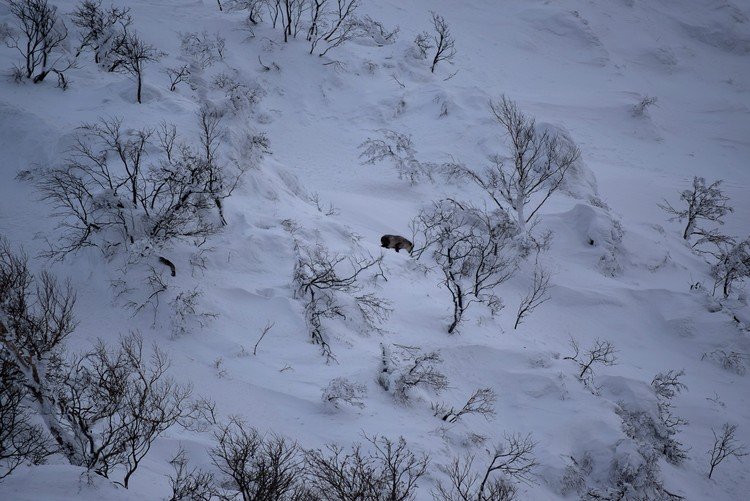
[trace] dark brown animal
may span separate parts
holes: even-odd
[[[413,249],[413,244],[407,239],[401,236],[397,235],[383,235],[381,238],[381,246],[385,248],[394,249],[398,252],[402,249],[404,249],[408,252],[411,253]]]

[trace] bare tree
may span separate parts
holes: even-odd
[[[538,465],[533,453],[536,444],[532,440],[530,435],[511,434],[505,436],[505,443],[498,445],[491,454],[486,468],[480,473],[476,472],[474,466],[475,457],[456,458],[444,471],[449,476],[450,484],[446,485],[441,482],[437,483],[437,490],[432,493],[433,497],[436,501],[511,501],[515,499],[517,488],[511,480],[519,480],[526,483],[533,482],[534,470]]]
[[[91,50],[94,54],[94,63],[101,64],[107,61],[113,47],[112,43],[117,36],[126,30],[132,23],[129,8],[120,8],[112,6],[108,8],[102,8],[102,0],[81,0],[72,15],[72,23],[81,30],[79,47],[77,52],[78,56],[85,50]]]
[[[687,458],[687,452],[681,443],[674,438],[682,426],[689,424],[686,420],[677,416],[672,413],[672,398],[688,388],[680,379],[685,374],[684,370],[677,371],[670,370],[666,372],[658,373],[652,380],[651,385],[657,396],[658,402],[659,418],[663,431],[658,432],[656,448],[673,464],[679,464]]]
[[[92,349],[74,357],[67,357],[61,345],[76,327],[72,313],[75,297],[70,287],[60,287],[50,275],[42,273],[38,281],[29,273],[25,258],[12,253],[4,242],[0,251],[0,342],[7,355],[6,359],[22,377],[30,401],[59,451],[73,465],[85,467],[107,478],[115,471],[125,472],[120,483],[127,489],[130,479],[158,436],[190,413],[187,402],[191,387],[180,385],[165,375],[169,364],[165,355],[156,346],[149,361],[144,354],[142,338],[135,335],[122,337],[117,348],[111,350],[100,340]]]
[[[403,436],[396,442],[384,437],[365,437],[370,446],[364,451],[361,444],[354,445],[349,453],[335,445],[328,445],[326,450],[311,450],[306,453],[307,473],[307,483],[312,495],[330,501],[370,500],[389,501],[409,501],[415,499],[418,481],[426,472],[429,461],[426,455],[419,456],[410,451]]]
[[[359,145],[362,164],[373,164],[386,160],[390,160],[396,169],[400,179],[407,179],[413,186],[424,178],[432,181],[432,174],[437,168],[436,164],[422,162],[417,159],[415,150],[410,136],[398,133],[391,130],[383,129],[379,131],[384,139],[375,139],[369,138]]]
[[[735,284],[750,278],[750,236],[744,240],[729,246],[724,246],[716,255],[717,261],[712,267],[712,274],[714,278],[714,291],[720,287],[726,299],[732,291]]]
[[[452,175],[466,176],[482,188],[496,205],[503,207],[505,203],[516,212],[516,221],[521,231],[526,232],[526,226],[552,194],[561,187],[567,172],[580,158],[580,150],[576,146],[545,129],[540,131],[536,125],[535,119],[521,112],[516,103],[503,96],[500,101],[489,104],[495,118],[505,131],[510,141],[511,151],[510,165],[507,165],[504,158],[494,154],[490,159],[493,165],[481,173],[476,172],[460,165],[454,165]]]
[[[714,436],[714,443],[710,455],[710,468],[708,474],[709,480],[714,472],[715,467],[719,465],[723,460],[729,457],[733,457],[740,459],[750,454],[746,446],[737,441],[735,437],[737,426],[725,423],[722,428],[721,434],[717,435],[716,431],[712,427],[712,432]]]
[[[232,417],[228,423],[221,426],[215,436],[217,443],[210,452],[214,465],[231,480],[232,490],[238,491],[244,501],[272,499],[281,501],[300,499],[295,494],[300,487],[304,468],[304,462],[297,444],[275,434],[263,438],[255,428],[249,427],[239,417]]]
[[[335,360],[328,342],[323,320],[333,318],[347,319],[342,298],[348,296],[352,301],[365,330],[378,330],[380,325],[390,313],[389,303],[371,293],[364,293],[361,281],[369,270],[378,270],[382,276],[382,256],[375,258],[363,256],[346,256],[331,252],[320,243],[313,248],[303,247],[296,243],[297,256],[294,274],[294,283],[297,289],[296,296],[305,300],[305,316],[312,342],[320,346],[323,354],[329,362]]]
[[[390,375],[392,383],[388,385],[388,389],[392,386],[394,394],[399,400],[405,402],[409,400],[411,391],[417,387],[429,388],[438,394],[448,388],[448,378],[438,367],[443,362],[438,352],[424,352],[416,347],[400,345],[395,345],[398,351],[396,360],[390,362],[395,368]]]
[[[184,449],[181,446],[176,455],[169,461],[174,469],[174,475],[169,475],[170,486],[172,491],[168,501],[210,501],[217,498],[220,493],[212,473],[203,471],[197,468],[189,468],[189,460]]]
[[[323,43],[326,47],[318,55],[323,56],[331,50],[363,33],[360,21],[354,16],[359,4],[359,0],[309,0],[310,19],[310,26],[307,33],[307,39],[310,43],[310,54],[314,53],[319,44]]]
[[[431,208],[421,211],[413,223],[414,231],[422,234],[424,243],[421,247],[413,249],[412,254],[419,258],[425,250],[430,249],[434,258],[444,275],[443,285],[450,293],[453,306],[453,317],[447,333],[454,333],[472,303],[484,303],[493,315],[502,308],[502,302],[496,294],[496,287],[510,278],[517,270],[518,259],[515,252],[506,252],[518,230],[505,211],[499,208],[492,212],[450,199],[435,202]]]
[[[307,6],[305,0],[272,0],[268,3],[275,6],[275,15],[272,16],[274,20],[274,28],[276,23],[275,19],[279,17],[280,13],[281,26],[283,30],[284,38],[284,42],[288,42],[290,37],[296,38],[299,31],[302,16]]]
[[[434,12],[431,12],[432,20],[435,33],[433,36],[433,44],[431,44],[435,51],[431,66],[431,72],[434,73],[437,64],[442,61],[451,61],[456,54],[455,45],[455,40],[449,28],[447,23],[443,17]],[[422,48],[423,44],[417,43],[418,47]]]
[[[219,117],[204,111],[199,114],[201,133],[199,137],[200,150],[178,139],[174,125],[163,124],[157,131],[147,128],[125,131],[120,120],[115,118],[103,119],[96,123],[83,124],[79,129],[66,166],[37,171],[35,181],[44,198],[52,203],[55,216],[60,218],[61,238],[51,245],[49,256],[58,258],[86,247],[97,247],[108,255],[120,246],[128,247],[138,241],[148,243],[142,247],[159,247],[173,238],[202,238],[214,233],[224,223],[221,202],[234,191],[248,165],[238,165],[233,169],[219,163],[216,154],[220,137]]]
[[[83,430],[76,430],[78,437],[85,437],[85,452],[88,457],[88,467],[107,478],[119,466],[124,467],[125,473],[121,483],[126,489],[131,478],[157,438],[173,425],[189,414],[190,410],[188,403],[191,387],[181,385],[165,374],[170,364],[165,354],[155,346],[149,360],[144,352],[142,338],[136,334],[122,337],[116,350],[109,348],[100,340],[94,349],[75,358],[65,376],[64,391],[58,397],[58,406],[69,418],[85,424]]]
[[[184,82],[188,82],[189,77],[191,76],[189,65],[185,64],[178,67],[170,67],[163,70],[163,71],[168,77],[170,81],[170,86],[169,91],[174,92],[179,84]]]
[[[64,42],[67,38],[68,32],[63,21],[58,17],[56,6],[50,6],[47,0],[6,0],[10,13],[17,21],[20,34],[10,33],[7,42],[8,46],[19,51],[24,60],[23,74],[27,79],[31,79],[35,83],[41,83],[50,72],[56,72],[65,83],[63,73],[75,63],[72,59],[61,63],[64,53]],[[55,53],[63,51],[59,56],[55,57]]]
[[[23,383],[23,376],[5,352],[4,348],[0,347],[0,406],[0,481],[12,473],[19,466],[25,463],[32,464],[42,464],[48,456],[55,452],[54,448],[50,444],[51,439],[43,428],[34,422],[33,413],[26,401],[28,397],[26,389]]]
[[[454,423],[458,421],[462,416],[470,414],[478,414],[483,416],[487,419],[495,415],[494,406],[497,396],[491,388],[477,389],[467,401],[462,408],[457,410],[453,407],[448,407],[447,404],[433,404],[434,415],[447,422]]]
[[[723,224],[722,218],[727,214],[733,212],[733,208],[727,205],[729,198],[724,195],[720,188],[722,180],[718,180],[707,186],[704,178],[695,176],[693,180],[693,186],[691,190],[683,190],[679,199],[687,205],[684,209],[674,208],[666,199],[663,204],[657,204],[661,209],[675,216],[669,220],[687,221],[682,237],[687,241],[693,235],[701,235],[707,231],[697,226],[700,220]]]
[[[70,459],[73,464],[84,464],[83,459],[73,435],[58,418],[55,400],[48,390],[48,380],[53,377],[49,374],[61,371],[62,359],[62,344],[75,328],[76,323],[73,317],[75,294],[68,284],[61,287],[53,277],[44,271],[37,280],[29,271],[26,256],[14,254],[6,240],[0,240],[0,342],[4,351],[4,360],[12,364],[13,369],[23,377],[23,384],[28,391],[28,397],[41,416],[46,418],[43,423],[62,453]]]
[[[608,366],[614,365],[616,361],[616,351],[611,342],[604,340],[596,339],[592,347],[581,355],[577,341],[571,337],[570,344],[574,351],[574,355],[565,357],[563,359],[575,361],[578,365],[580,370],[578,377],[585,385],[593,388],[594,375],[593,366],[597,364]]]
[[[525,317],[531,314],[539,306],[551,298],[548,293],[550,285],[549,284],[550,276],[549,271],[542,267],[537,262],[534,271],[532,287],[528,294],[522,299],[518,309],[514,328],[515,330]]]
[[[198,69],[203,70],[224,59],[226,52],[226,40],[219,33],[209,34],[206,30],[201,33],[196,32],[180,33],[181,51]]]
[[[448,387],[448,379],[438,366],[443,362],[438,352],[424,352],[418,347],[394,344],[395,352],[388,346],[381,343],[381,369],[378,378],[378,383],[387,391],[392,391],[397,398],[403,402],[409,401],[411,390],[416,387],[429,388],[438,394]]]
[[[117,35],[111,55],[111,61],[109,64],[109,71],[113,71],[130,74],[136,79],[137,87],[137,91],[136,95],[138,104],[142,102],[142,87],[144,70],[146,63],[158,61],[162,56],[161,52],[157,51],[155,47],[145,42],[134,32],[129,32],[124,30]]]

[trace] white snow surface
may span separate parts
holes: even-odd
[[[689,288],[699,281],[710,291],[709,265],[681,240],[681,227],[656,206],[665,198],[674,203],[696,175],[721,180],[735,210],[726,219],[725,232],[744,238],[750,231],[750,6],[746,0],[465,0],[362,1],[362,12],[400,31],[397,43],[380,47],[360,40],[332,50],[325,57],[311,56],[303,37],[284,44],[280,31],[263,22],[248,39],[242,12],[220,12],[214,0],[128,0],[138,33],[168,55],[146,67],[143,104],[135,103],[134,84],[127,76],[99,71],[85,52],[66,92],[55,87],[54,75],[40,85],[0,80],[0,235],[33,256],[44,249],[44,237],[56,238],[55,219],[30,183],[15,179],[20,170],[62,164],[75,127],[101,116],[121,116],[126,128],[173,122],[184,135],[196,134],[195,112],[203,100],[220,100],[218,91],[184,85],[171,93],[161,68],[181,62],[178,33],[207,31],[227,38],[226,57],[201,76],[206,83],[222,71],[266,90],[259,104],[224,121],[233,132],[247,128],[268,134],[271,151],[226,204],[227,227],[206,243],[207,269],[190,274],[191,244],[177,243],[169,252],[179,271],[169,284],[173,291],[200,289],[200,310],[219,315],[179,337],[173,337],[166,300],[156,315],[149,311],[133,316],[111,288],[120,263],[88,249],[59,262],[33,261],[34,270],[47,267],[76,286],[78,327],[67,344],[72,351],[136,330],[171,356],[170,374],[216,401],[221,418],[238,414],[254,427],[293,438],[306,448],[363,441],[363,433],[406,438],[411,449],[431,456],[430,472],[421,479],[417,499],[427,499],[451,457],[472,452],[481,465],[489,448],[507,433],[532,433],[539,466],[535,484],[519,484],[519,500],[577,499],[576,493],[561,494],[561,479],[570,458],[589,453],[595,462],[588,487],[606,488],[611,465],[636,449],[616,411],[619,405],[653,412],[655,398],[649,385],[656,372],[684,369],[687,390],[674,398],[674,413],[689,422],[676,437],[689,448],[688,459],[679,467],[659,459],[664,487],[688,499],[742,500],[750,493],[749,463],[729,458],[707,479],[712,432],[727,422],[738,425],[737,440],[750,445],[750,375],[728,371],[702,355],[718,350],[750,355],[750,329],[748,307],[735,293],[718,311],[708,291]],[[293,220],[302,243],[323,242],[334,251],[380,253],[381,234],[410,234],[409,223],[420,209],[445,196],[480,201],[483,195],[473,186],[425,181],[409,186],[389,164],[361,165],[358,145],[384,128],[411,135],[420,159],[433,162],[456,160],[481,169],[490,154],[507,151],[504,136],[489,112],[489,101],[505,94],[541,123],[561,129],[581,147],[583,168],[569,190],[557,192],[541,210],[541,228],[554,231],[551,247],[540,259],[553,271],[551,298],[514,330],[515,310],[530,285],[533,260],[498,291],[507,307],[495,317],[474,305],[458,334],[447,335],[451,302],[437,272],[427,273],[406,253],[385,252],[386,278],[366,289],[391,301],[393,310],[381,333],[363,333],[345,321],[327,322],[335,363],[327,364],[307,334],[301,301],[294,298],[292,275],[295,259],[293,240],[282,221]],[[21,468],[0,484],[1,499],[163,499],[169,495],[168,462],[182,443],[194,464],[210,470],[211,435],[174,428],[159,439],[126,490],[53,457],[48,465]],[[439,396],[423,391],[408,405],[397,402],[377,384],[381,343],[409,345],[440,352],[451,387]],[[457,57],[430,73],[428,62],[412,56],[412,41],[418,32],[430,29],[430,9],[444,16],[456,38]],[[596,368],[598,396],[578,382],[569,344],[572,335],[585,349],[597,338],[610,340],[617,349],[617,365]],[[460,406],[474,389],[486,387],[498,393],[495,417],[472,416],[446,426],[429,409],[434,400]],[[338,376],[366,385],[365,407],[331,410],[321,402],[321,389]],[[642,117],[633,117],[630,109],[646,95],[659,99]],[[331,216],[320,211],[308,199],[313,192],[339,210]],[[0,68],[7,69],[19,59],[11,49],[0,49]],[[261,330],[269,321],[275,325],[251,355]],[[74,1],[51,0],[67,17]],[[13,23],[3,3],[0,21]],[[483,445],[472,442],[471,433],[487,437]],[[280,68],[263,72],[259,59]]]

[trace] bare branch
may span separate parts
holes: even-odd
[[[710,479],[714,471],[715,467],[719,465],[723,460],[729,457],[733,457],[740,459],[750,454],[746,446],[737,441],[735,437],[737,426],[725,423],[719,436],[712,427],[712,432],[714,436],[714,443],[710,455],[710,467],[708,477]]]
[[[537,263],[535,267],[532,287],[528,294],[522,299],[517,312],[517,316],[514,327],[515,330],[525,317],[531,314],[539,306],[552,298],[548,295],[549,287],[550,273],[544,268]]]
[[[470,414],[477,414],[481,415],[487,419],[495,415],[494,406],[497,396],[491,388],[477,389],[467,401],[461,409],[457,410],[453,407],[448,408],[445,404],[433,404],[434,415],[439,417],[444,421],[451,423],[457,422],[462,416]]]
[[[433,25],[435,32],[433,36],[433,46],[436,50],[430,69],[433,74],[437,65],[440,61],[451,61],[456,54],[455,45],[455,41],[451,32],[444,18],[434,12],[431,12]],[[420,43],[416,42],[421,51],[425,42]]]

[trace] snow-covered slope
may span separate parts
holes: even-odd
[[[737,424],[737,440],[750,445],[750,380],[744,371],[728,371],[709,354],[736,352],[748,365],[749,339],[748,307],[735,293],[720,309],[710,295],[709,265],[682,241],[680,226],[656,206],[665,198],[674,203],[696,175],[721,180],[735,210],[726,217],[725,233],[745,238],[750,228],[750,5],[739,0],[557,0],[428,0],[362,2],[361,12],[399,31],[397,42],[381,46],[361,39],[331,50],[324,58],[311,55],[303,36],[284,44],[280,31],[264,21],[248,33],[243,12],[220,12],[213,0],[128,1],[138,34],[167,55],[146,67],[143,104],[134,103],[134,83],[124,75],[99,71],[85,52],[64,93],[50,80],[38,85],[0,81],[0,235],[34,255],[58,234],[48,208],[30,183],[16,178],[19,171],[64,161],[75,126],[106,116],[120,116],[128,129],[172,122],[187,138],[197,134],[196,112],[201,104],[226,102],[225,92],[210,83],[222,72],[260,93],[260,101],[225,117],[227,154],[242,155],[243,130],[267,134],[271,150],[226,203],[227,226],[204,245],[205,253],[183,242],[168,249],[179,273],[168,281],[170,298],[182,291],[199,290],[198,310],[212,316],[193,316],[178,337],[167,300],[134,316],[124,305],[144,291],[121,293],[122,259],[86,250],[59,262],[33,261],[34,269],[50,268],[77,288],[79,326],[68,344],[74,350],[136,330],[170,354],[170,373],[216,401],[219,417],[238,415],[258,429],[288,436],[307,449],[363,441],[362,435],[404,436],[414,451],[427,453],[432,461],[416,499],[428,499],[450,458],[472,452],[483,465],[487,449],[510,433],[532,434],[538,466],[534,483],[519,485],[519,500],[575,499],[572,460],[592,459],[580,491],[610,487],[616,470],[636,473],[644,460],[622,424],[624,412],[656,418],[657,400],[649,384],[658,372],[684,369],[687,389],[673,399],[673,414],[689,421],[675,437],[690,450],[679,467],[658,459],[665,489],[688,499],[744,500],[750,490],[748,465],[730,457],[707,479],[712,433],[726,423]],[[335,363],[328,363],[308,337],[303,308],[292,284],[297,248],[322,243],[335,252],[380,254],[381,234],[410,234],[409,223],[424,206],[447,196],[481,203],[483,193],[468,184],[424,181],[410,186],[389,164],[361,165],[359,145],[383,128],[410,135],[420,161],[457,162],[481,169],[490,154],[507,152],[506,142],[488,107],[504,93],[539,122],[563,130],[583,151],[576,182],[553,195],[541,211],[540,230],[553,231],[551,246],[539,259],[553,272],[551,298],[514,330],[515,311],[532,280],[533,258],[497,290],[506,306],[495,318],[480,306],[471,309],[459,334],[447,335],[451,303],[438,271],[426,272],[430,260],[387,251],[383,258],[385,278],[366,283],[366,290],[390,301],[392,311],[381,332],[365,332],[352,322],[335,319],[327,323]],[[196,465],[210,469],[211,435],[174,428],[158,440],[126,490],[97,478],[90,483],[58,457],[51,464],[21,469],[0,483],[0,499],[162,499],[169,496],[168,461],[182,443]],[[377,383],[383,343],[439,350],[450,386],[443,394],[421,392],[404,405]],[[179,33],[205,31],[226,38],[225,57],[172,92],[161,68],[183,64]],[[445,17],[456,40],[457,56],[430,73],[428,62],[414,56],[412,39],[431,26],[431,9]],[[577,380],[569,338],[574,337],[584,350],[597,339],[610,340],[617,349],[617,365],[596,368],[597,395]],[[497,393],[494,417],[469,416],[450,426],[432,414],[431,401],[461,405],[475,389],[490,387]],[[332,410],[321,401],[322,388],[339,376],[366,386],[365,407]],[[659,100],[641,116],[633,116],[632,107],[649,95]],[[18,59],[11,49],[2,49],[0,67],[9,68]],[[60,12],[71,13],[76,2],[59,0]],[[142,277],[136,268],[128,277],[130,288]],[[264,325],[273,326],[252,354]],[[3,3],[0,22],[14,23]],[[197,257],[205,259],[205,267],[190,267]]]

